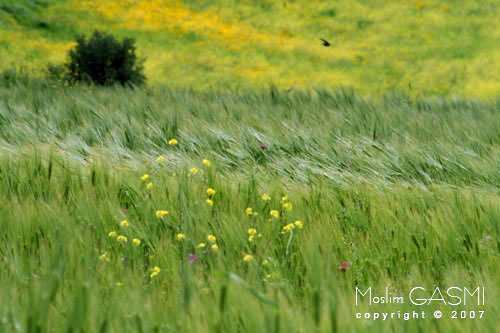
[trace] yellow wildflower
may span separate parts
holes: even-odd
[[[216,193],[214,189],[212,188],[208,188],[207,191],[206,190],[207,195],[211,196],[215,194]]]
[[[288,211],[292,210],[292,204],[288,202],[283,204],[283,208]]]
[[[150,276],[151,279],[158,275],[161,271],[161,270],[158,266],[154,266],[153,270]]]
[[[201,243],[196,247],[201,248],[203,248],[207,245],[205,243]]]
[[[123,227],[127,227],[129,226],[129,222],[126,220],[124,220],[120,222],[120,226]]]
[[[257,230],[254,228],[249,228],[248,230],[248,234],[251,235],[253,235],[257,233]]]
[[[141,176],[141,180],[144,181],[145,181],[150,178],[149,174],[143,174],[145,175]]]
[[[249,242],[253,242],[255,237],[255,235],[250,235],[248,239]]]
[[[262,200],[265,201],[271,200],[271,197],[266,193],[264,193],[262,197]]]
[[[289,224],[283,227],[283,232],[289,232],[295,228],[295,225],[292,223]]]
[[[164,161],[164,157],[160,155],[157,159],[158,162],[161,163]]]
[[[260,238],[262,238],[262,234],[260,232],[257,237]]]
[[[151,182],[147,184],[146,189],[151,190],[153,186],[152,182]]]
[[[285,202],[286,201],[288,200],[288,195],[286,195],[282,197],[281,201]]]
[[[253,260],[254,259],[252,255],[248,254],[246,255],[245,255],[243,259],[245,262],[249,262]]]
[[[218,250],[218,246],[215,244],[214,243],[211,247],[211,248],[213,251],[217,251]]]
[[[266,259],[265,258],[262,262],[262,266],[263,264],[264,266],[269,264],[269,261]]]
[[[205,159],[204,158],[203,163],[206,167],[210,167],[211,166],[211,162],[209,160]]]
[[[249,207],[245,209],[245,213],[248,215],[252,215],[253,213],[252,208]]]
[[[198,173],[198,169],[196,168],[191,168],[190,171],[191,175],[194,175]]]
[[[211,199],[207,199],[206,202],[209,206],[213,206],[213,201]]]
[[[185,235],[182,233],[178,233],[176,237],[178,241],[181,241],[185,239]]]
[[[103,261],[109,262],[110,260],[107,254],[101,254],[99,258],[102,262]]]
[[[270,215],[276,218],[280,217],[279,216],[279,212],[276,210],[271,210],[270,213]]]
[[[108,236],[112,238],[116,237],[117,236],[117,232],[113,231],[112,231],[108,233]]]
[[[211,234],[207,236],[207,240],[212,243],[215,243],[216,241],[216,237],[213,235]]]
[[[128,240],[126,236],[121,235],[117,237],[117,241],[122,242],[127,242]]]
[[[133,239],[133,244],[137,246],[139,246],[141,244],[141,240],[136,238]]]
[[[171,138],[168,142],[169,145],[177,145],[178,143],[178,142],[174,137],[172,140]]]
[[[302,229],[303,227],[303,225],[301,221],[299,220],[298,219],[295,223],[295,225],[298,229]]]
[[[117,281],[116,286],[120,287],[124,285],[120,282],[118,282]]]
[[[165,210],[158,210],[156,211],[156,215],[159,219],[160,218],[163,216],[168,214],[169,212]]]

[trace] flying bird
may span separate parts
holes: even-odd
[[[320,38],[320,39],[323,43],[321,44],[326,47],[330,46],[330,43],[324,39]]]

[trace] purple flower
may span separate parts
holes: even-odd
[[[190,259],[190,264],[192,264],[200,258],[194,254],[190,253],[189,255]]]
[[[348,161],[344,164],[348,167],[352,166],[350,165],[352,164]]]

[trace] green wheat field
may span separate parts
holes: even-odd
[[[496,1],[234,1],[146,1],[0,0],[0,328],[1,332],[497,332],[500,324],[500,80],[498,31],[500,6]],[[140,88],[73,86],[44,76],[44,65],[64,61],[77,33],[88,34],[95,28],[136,39],[138,53],[146,58],[147,86]],[[328,39],[333,45],[325,49],[318,38]]]

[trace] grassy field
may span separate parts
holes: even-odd
[[[195,0],[191,1],[141,0],[0,0],[0,332],[497,332],[500,325],[500,98],[499,5],[494,1],[347,1]],[[139,56],[146,57],[145,68],[148,84],[141,88],[78,86],[46,77],[47,63],[62,64],[77,34],[89,34],[96,28],[117,36],[136,38]],[[325,49],[318,38],[326,38],[333,44]]]
[[[277,88],[236,92],[214,91],[196,92],[163,88],[132,90],[117,88],[64,87],[61,83],[22,79],[0,82],[0,296],[0,331],[58,332],[62,331],[145,332],[495,332],[499,326],[500,185],[500,118],[497,114],[500,103],[460,99],[418,99],[405,95],[389,95],[377,100],[362,98],[348,90],[287,93]],[[485,288],[484,305],[469,295],[466,305],[452,306],[437,300],[423,306],[411,305],[408,294],[416,285],[426,289],[418,291],[418,298],[431,298],[437,285],[445,293],[448,287]],[[404,304],[370,304],[366,296],[356,306],[356,286],[364,292],[371,286],[376,296],[384,295],[386,286],[394,296],[404,296]],[[393,320],[357,319],[356,313],[396,313]],[[483,318],[459,319],[461,311],[484,312]],[[404,312],[425,311],[425,319],[404,319]],[[444,318],[432,319],[435,310],[441,310]]]
[[[185,1],[161,0],[0,0],[0,66],[22,63],[35,73],[47,62],[61,63],[78,33],[88,34],[96,28],[109,31],[118,36],[136,38],[140,55],[146,58],[146,73],[152,86],[159,83],[182,88],[262,88],[271,83],[286,89],[320,87],[331,89],[349,85],[364,94],[379,96],[395,89],[409,91],[420,96],[464,96],[488,99],[500,94],[500,61],[499,24],[500,5],[495,1],[455,0],[401,1],[385,1],[344,0],[336,1],[260,0],[246,1],[224,0],[220,1],[198,0]],[[324,48],[318,38],[325,38],[333,44],[330,48]]]

